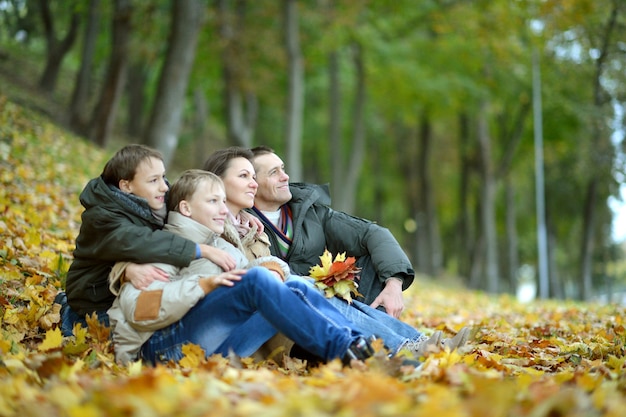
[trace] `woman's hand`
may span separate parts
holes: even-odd
[[[140,290],[145,290],[153,281],[158,281],[169,282],[169,275],[164,271],[150,264],[142,264],[128,263],[124,272],[125,279],[131,283],[136,288]]]
[[[242,222],[242,223],[247,222],[249,222],[251,226],[257,226],[257,234],[260,235],[263,233],[264,229],[264,224],[255,216],[247,212],[241,210],[240,214],[240,218]]]
[[[241,280],[241,276],[245,274],[247,271],[242,269],[238,269],[212,276],[198,279],[198,283],[205,293],[205,295],[212,291],[220,286],[232,287],[236,282]]]
[[[237,265],[235,259],[227,252],[221,249],[208,245],[204,244],[200,244],[201,251],[202,257],[210,260],[220,267],[225,271],[230,271],[234,269]]]

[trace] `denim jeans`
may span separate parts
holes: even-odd
[[[73,310],[71,308],[67,302],[67,297],[65,292],[59,292],[55,298],[55,303],[56,303],[61,305],[60,314],[60,326],[63,337],[73,336],[73,328],[76,323],[80,323],[84,329],[88,327],[85,316],[81,316]],[[109,325],[109,319],[107,311],[93,311],[95,312],[100,323],[108,327]]]
[[[251,268],[233,287],[219,287],[205,296],[178,322],[157,331],[151,337],[142,347],[141,354],[144,359],[154,363],[160,361],[181,358],[182,344],[193,343],[202,347],[207,355],[215,353],[225,354],[231,350],[242,356],[250,355],[279,330],[285,335],[308,351],[326,360],[343,357],[353,341],[363,335],[314,288],[302,282],[295,282],[285,285],[277,280],[266,268]]]
[[[383,340],[386,347],[394,354],[408,341],[416,341],[420,338],[421,333],[411,326],[395,318],[380,310],[373,308],[366,304],[355,300],[350,304],[338,297],[326,298],[331,304],[356,326],[356,329],[362,333],[367,337],[374,336]],[[306,283],[311,287],[316,288],[313,281],[308,278],[294,275],[290,275],[286,283],[297,281]]]

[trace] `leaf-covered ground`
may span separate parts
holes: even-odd
[[[450,334],[468,324],[478,329],[470,346],[459,352],[442,352],[429,356],[418,371],[410,372],[387,358],[379,345],[377,356],[362,366],[343,369],[338,362],[307,370],[300,361],[253,363],[246,359],[212,357],[206,360],[191,346],[182,365],[150,367],[137,363],[125,368],[114,363],[106,329],[93,324],[73,338],[62,338],[57,328],[58,308],[52,301],[66,274],[80,219],[79,191],[88,179],[99,174],[108,156],[0,97],[0,416],[295,416],[484,416],[623,416],[626,404],[624,308],[554,301],[521,305],[508,296],[494,297],[457,288],[443,287],[428,281],[418,281],[406,294],[408,308],[402,319],[427,333],[439,328]]]

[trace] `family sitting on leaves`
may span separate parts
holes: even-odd
[[[389,230],[369,221],[331,209],[327,187],[301,183],[290,183],[283,161],[268,147],[249,149],[233,147],[213,152],[201,169],[187,169],[171,187],[166,178],[162,154],[143,145],[128,145],[118,151],[106,164],[101,175],[91,180],[81,193],[82,222],[64,292],[60,292],[54,301],[61,305],[61,329],[65,336],[71,336],[77,323],[87,326],[85,316],[95,314],[101,322],[111,326],[116,360],[122,364],[140,359],[151,364],[181,360],[185,343],[201,346],[207,356],[214,354],[275,358],[277,352],[306,360],[309,365],[339,359],[348,366],[354,360],[365,360],[373,355],[372,340],[381,339],[390,357],[399,356],[404,365],[416,367],[427,354],[445,349],[454,350],[467,343],[471,329],[464,327],[453,338],[444,338],[440,330],[429,337],[398,319],[404,308],[402,292],[412,284],[415,274],[407,257]],[[325,251],[357,258],[359,298],[350,302],[338,297],[327,298],[307,274]]]

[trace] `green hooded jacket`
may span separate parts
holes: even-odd
[[[82,215],[82,222],[76,244],[73,261],[68,272],[66,283],[66,289],[69,306],[80,315],[90,314],[95,311],[106,311],[112,304],[115,297],[109,290],[108,276],[114,264],[119,261],[138,263],[160,262],[182,267],[188,266],[196,256],[196,244],[192,241],[162,230],[163,220],[156,217],[144,199],[123,192],[117,188],[106,184],[99,176],[89,182],[80,195],[80,201],[85,209]]]
[[[320,257],[326,248],[334,256],[341,253],[357,258],[357,265],[362,267],[358,290],[363,296],[358,299],[369,305],[378,296],[384,287],[386,279],[393,276],[402,279],[402,290],[408,289],[414,279],[414,271],[407,256],[395,238],[388,229],[380,226],[368,220],[353,216],[330,208],[329,186],[303,183],[290,183],[290,190],[293,198],[287,203],[291,210],[293,218],[293,239],[285,260],[296,274],[308,276],[311,267],[320,263]],[[280,257],[278,239],[275,229],[270,223],[256,208],[251,213],[258,216],[265,225],[265,231],[270,239],[272,255]]]

